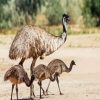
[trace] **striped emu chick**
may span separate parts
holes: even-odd
[[[43,88],[42,87],[42,81],[46,79],[50,79],[52,81],[56,80],[52,77],[52,76],[48,68],[46,68],[48,67],[43,64],[41,64],[39,65],[33,69],[33,74],[35,77],[35,79],[38,79],[38,84],[40,87],[40,98],[42,98],[41,93],[41,89],[43,92],[44,95],[45,93],[45,92]]]
[[[16,92],[17,100],[18,100],[18,84],[25,82],[23,83],[27,84],[25,85],[29,87],[32,83],[35,77],[34,76],[33,74],[31,77],[31,79],[29,79],[27,74],[21,65],[16,65],[12,67],[5,73],[4,77],[4,81],[10,80],[10,81],[12,84],[11,99],[12,100],[13,91],[15,84],[16,86]]]
[[[58,59],[55,59],[53,60],[49,63],[47,67],[48,67],[52,75],[56,75],[55,78],[56,82],[57,82],[60,94],[61,96],[62,94],[62,93],[60,89],[58,75],[59,77],[61,73],[62,74],[64,72],[69,73],[72,69],[73,65],[76,65],[74,60],[71,61],[69,68],[67,66],[62,60]],[[50,81],[46,90],[47,94],[48,93],[48,89],[50,85],[51,81]]]
[[[33,26],[31,25],[27,25],[20,29],[17,33],[12,43],[9,51],[9,55],[10,59],[16,59],[21,58],[20,62],[19,63],[20,65],[24,65],[23,64],[25,60],[26,59],[31,58],[33,59],[32,62],[30,70],[31,68],[31,73],[32,75],[32,70],[35,65],[37,58],[43,59],[44,57],[49,55],[56,51],[60,46],[64,44],[67,38],[67,32],[68,28],[69,16],[65,14],[63,14],[62,17],[62,25],[63,29],[61,34],[60,36],[55,36],[50,34],[44,30],[38,27]],[[32,85],[30,90],[30,96],[32,96]]]

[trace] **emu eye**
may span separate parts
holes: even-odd
[[[63,18],[66,19],[66,17]]]

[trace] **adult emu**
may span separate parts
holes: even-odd
[[[13,59],[21,58],[21,62],[20,60],[19,64],[23,65],[23,62],[26,60],[24,59],[30,58],[32,57],[33,59],[30,70],[31,70],[31,74],[32,74],[32,70],[35,65],[35,63],[38,57],[40,57],[40,59],[43,59],[45,55],[46,56],[47,56],[51,54],[55,51],[66,41],[67,35],[67,27],[68,27],[67,25],[69,20],[69,16],[65,14],[63,14],[62,19],[63,33],[59,36],[54,36],[50,34],[44,30],[37,27],[36,27],[29,25],[28,25],[24,27],[19,31],[18,32],[15,37],[11,45],[9,52],[9,56],[12,60]],[[31,89],[30,95],[32,96],[32,86]]]

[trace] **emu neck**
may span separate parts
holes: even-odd
[[[61,46],[64,44],[67,38],[67,34],[65,32],[63,33],[62,33],[60,37],[57,37],[54,39],[53,40],[51,44],[52,44],[51,49],[51,51],[53,46],[53,51],[55,51]]]
[[[68,26],[67,22],[64,21],[64,19],[62,19],[63,31],[62,37],[66,42],[67,34]]]
[[[71,71],[73,66],[71,62],[69,69],[66,65],[66,72],[70,72]]]
[[[67,22],[64,21],[64,19],[62,19],[63,31],[63,33],[67,33],[67,31],[68,27]]]
[[[63,32],[59,37],[55,37],[49,38],[49,41],[47,42],[46,51],[46,55],[48,55],[55,51],[59,48],[61,47],[59,46],[62,46],[65,42],[67,38],[67,23],[64,21],[62,21],[63,28]]]
[[[64,19],[62,19],[63,31],[63,32],[60,37],[59,37],[57,41],[58,41],[58,48],[66,41],[67,37],[67,22],[64,21]]]
[[[59,75],[59,73],[57,72],[52,76],[54,77],[51,76],[50,80],[53,81],[57,80],[56,79]]]
[[[50,80],[53,81],[55,81],[55,75],[54,77],[50,76]]]
[[[28,77],[27,81],[26,78],[24,81],[27,87],[30,87],[34,80],[35,79],[30,78],[32,79],[30,81]]]

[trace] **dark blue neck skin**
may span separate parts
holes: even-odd
[[[63,32],[65,32],[66,34],[67,30],[67,23],[68,22],[64,21],[64,17],[62,20],[63,28]]]
[[[67,31],[64,24],[63,25],[63,32],[66,33]]]

